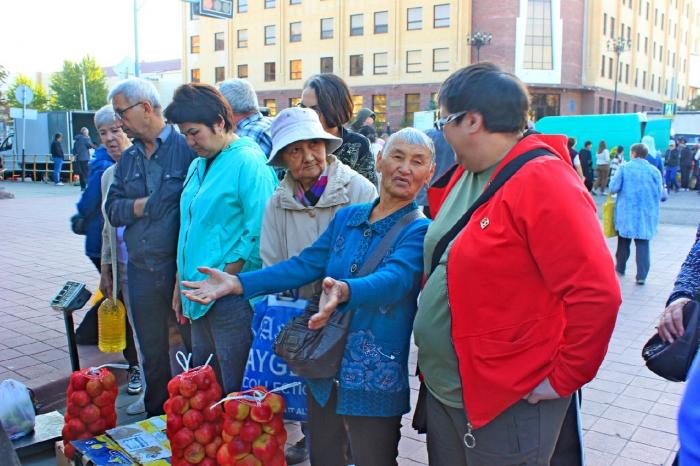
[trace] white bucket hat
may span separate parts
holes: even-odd
[[[326,150],[329,154],[335,151],[342,143],[342,139],[334,136],[324,130],[321,124],[317,113],[312,109],[297,107],[290,107],[282,111],[276,116],[271,125],[272,145],[273,146],[267,164],[274,166],[282,166],[280,158],[281,152],[285,147],[292,143],[303,140],[320,139],[326,140]]]

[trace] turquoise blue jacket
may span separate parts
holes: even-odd
[[[265,205],[276,188],[278,181],[273,172],[265,163],[265,158],[257,144],[248,138],[239,138],[228,146],[206,167],[207,159],[198,156],[190,165],[180,200],[180,225],[177,255],[179,280],[201,280],[207,277],[196,270],[198,266],[206,266],[222,270],[229,263],[245,260],[244,270],[255,270],[263,266],[259,254],[259,240]],[[183,298],[182,305],[184,316],[195,320],[207,313],[212,304],[203,305]]]
[[[650,240],[656,233],[659,220],[659,213],[663,184],[659,171],[644,159],[637,158],[619,167],[610,183],[610,193],[618,193],[615,208],[615,227],[621,237],[646,240]]]
[[[336,413],[347,415],[385,417],[402,415],[410,410],[408,375],[408,361],[410,338],[423,271],[422,243],[429,224],[427,219],[415,220],[404,228],[374,273],[358,278],[356,273],[372,251],[395,223],[407,212],[418,207],[415,202],[379,221],[370,224],[369,217],[375,203],[359,204],[340,209],[328,227],[315,243],[303,250],[299,255],[261,270],[240,274],[245,298],[292,289],[328,276],[345,281],[350,288],[350,300],[335,312],[355,310],[339,372],[334,378],[305,380],[315,399],[323,406],[327,403],[334,383],[338,386]]]

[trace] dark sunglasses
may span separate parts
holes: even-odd
[[[439,131],[443,131],[444,127],[450,123],[458,119],[468,113],[468,109],[464,111],[456,112],[439,119],[434,122],[434,127]]]

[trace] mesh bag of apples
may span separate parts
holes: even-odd
[[[88,368],[72,373],[67,390],[67,406],[64,418],[65,422],[62,433],[64,445],[64,453],[69,459],[73,459],[75,455],[75,449],[69,442],[73,440],[79,440],[91,438],[102,434],[108,429],[116,427],[117,417],[115,407],[115,401],[118,393],[118,389],[115,376],[106,368]]]

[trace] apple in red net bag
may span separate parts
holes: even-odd
[[[282,466],[287,464],[285,460],[284,449],[287,438],[287,434],[282,417],[285,409],[285,400],[278,392],[290,387],[286,386],[280,387],[273,392],[268,391],[265,387],[259,386],[245,391],[229,393],[221,402],[223,406],[223,421],[222,442],[217,451],[216,461],[221,466]]]
[[[172,377],[167,386],[169,396],[164,405],[166,416],[166,433],[171,446],[173,466],[206,465],[215,464],[219,446],[223,443],[222,437],[223,427],[223,407],[218,403],[222,395],[222,390],[217,380],[215,373],[208,360],[205,365],[190,369],[189,364],[190,358],[179,352],[176,357],[185,372]]]
[[[116,427],[116,414],[115,403],[118,392],[118,388],[115,376],[105,366],[96,368],[86,368],[72,373],[67,387],[66,410],[64,417],[64,427],[62,432],[64,445],[64,454],[71,460],[75,455],[75,449],[69,442],[73,440],[89,438],[102,434],[108,429]]]

